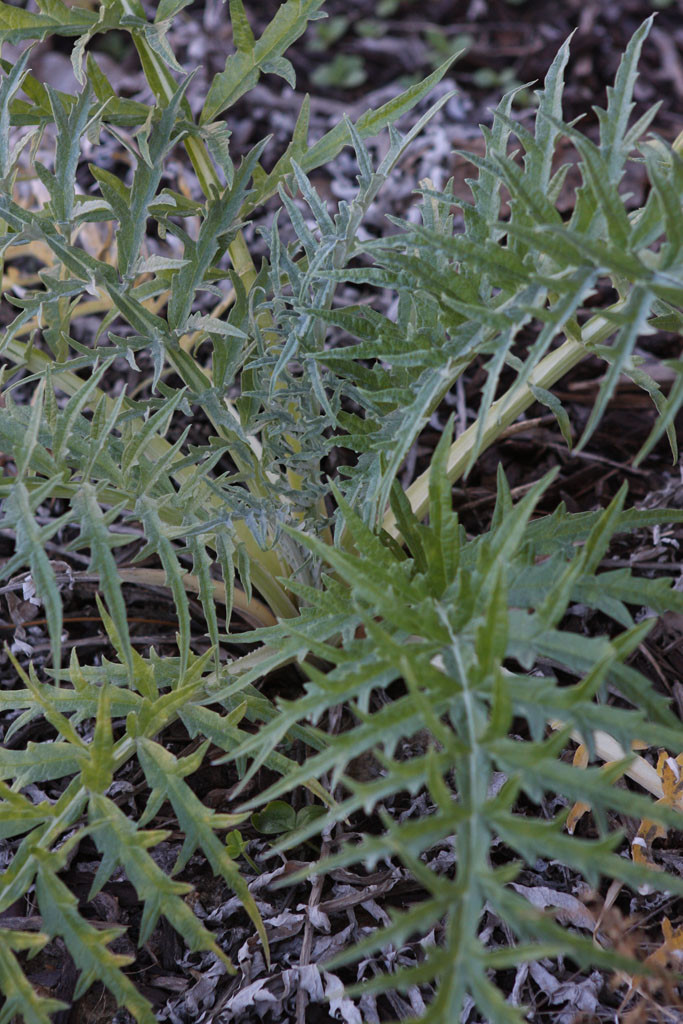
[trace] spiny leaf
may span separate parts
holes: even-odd
[[[204,280],[218,249],[220,239],[235,226],[246,194],[249,181],[267,140],[256,145],[243,160],[235,174],[231,185],[208,201],[196,243],[187,245],[186,250],[187,265],[180,270],[173,280],[171,300],[168,309],[168,321],[171,328],[182,328],[190,313],[196,290]]]
[[[366,111],[354,124],[361,139],[371,138],[396,122],[424,98],[445,75],[457,57],[457,54],[446,61],[424,80],[409,87],[397,96],[376,109]],[[301,169],[307,173],[333,160],[343,147],[351,143],[352,139],[346,121],[342,121],[310,147],[300,160]],[[276,192],[281,181],[289,167],[283,159],[266,178],[259,182],[255,194],[246,205],[243,215],[247,214],[257,205],[262,203]],[[433,109],[442,105],[449,97],[443,97]]]
[[[238,896],[257,929],[268,958],[268,944],[263,923],[255,903],[233,860],[229,856],[224,844],[217,837],[216,830],[233,827],[243,821],[246,815],[217,814],[206,807],[183,781],[184,777],[196,770],[205,754],[206,746],[202,746],[195,755],[180,761],[158,744],[146,739],[139,739],[138,746],[140,760],[153,792],[165,794],[170,801],[185,835],[185,842],[176,867],[177,871],[186,863],[195,848],[200,847],[208,859],[214,872],[223,876]]]
[[[92,794],[89,805],[90,828],[103,858],[91,892],[91,898],[110,876],[117,864],[121,864],[144,904],[139,941],[140,946],[150,937],[160,915],[164,915],[192,951],[209,950],[222,960],[229,970],[233,969],[229,959],[216,943],[211,933],[204,927],[183,898],[193,889],[189,884],[175,881],[165,874],[147,851],[165,838],[168,832],[142,831],[105,795]]]
[[[111,952],[107,946],[126,929],[117,926],[104,929],[96,929],[79,913],[77,900],[55,873],[49,856],[40,857],[36,883],[36,894],[43,921],[50,934],[61,936],[81,973],[74,996],[77,1000],[96,980],[104,983],[121,1005],[126,1007],[140,1024],[153,1024],[155,1015],[150,1004],[138,991],[122,969],[132,962],[132,958]]]
[[[609,350],[609,367],[581,439],[578,450],[583,448],[591,436],[603,414],[609,400],[613,393],[622,370],[630,358],[638,339],[644,331],[652,306],[652,296],[646,286],[636,286],[630,294],[623,311],[622,320],[623,324]]]
[[[50,34],[79,35],[88,31],[97,23],[97,15],[93,12],[80,8],[71,8],[59,0],[51,0],[48,13],[36,13],[23,10],[9,3],[0,3],[0,42],[14,44],[26,39],[43,39]]]
[[[0,1013],[0,1024],[10,1024],[18,1015],[25,1024],[51,1024],[54,1014],[67,1009],[69,1005],[59,1000],[39,995],[24,974],[19,962],[14,953],[28,951],[30,955],[35,955],[49,940],[49,936],[43,933],[30,933],[3,929],[0,933],[0,984],[5,1000]]]
[[[247,21],[242,0],[230,0],[230,10],[237,53],[228,58],[224,71],[214,77],[201,113],[201,123],[205,124],[213,120],[256,84],[262,72],[271,72],[289,78],[289,72],[280,61],[284,52],[306,29],[308,22],[316,18],[324,0],[285,0],[259,39],[255,40]]]

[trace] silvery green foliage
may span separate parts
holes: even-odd
[[[680,812],[612,784],[618,771],[577,770],[558,759],[572,730],[592,747],[595,730],[607,731],[628,750],[633,739],[680,750],[681,726],[666,702],[627,661],[654,620],[634,623],[633,607],[683,612],[683,599],[668,583],[597,570],[614,533],[683,519],[681,512],[625,510],[623,491],[603,514],[532,516],[547,479],[514,506],[502,474],[490,532],[468,540],[452,509],[449,478],[472,462],[512,416],[536,399],[550,407],[568,434],[567,414],[549,388],[583,354],[603,357],[608,370],[581,443],[589,439],[622,372],[647,390],[661,413],[642,454],[670,429],[683,397],[681,365],[667,398],[638,365],[637,339],[657,327],[680,331],[683,300],[683,170],[679,156],[655,136],[642,140],[655,111],[630,124],[637,59],[649,22],[633,37],[600,120],[599,144],[561,121],[565,44],[541,89],[534,134],[511,118],[512,94],[496,110],[459,232],[454,231],[453,195],[422,185],[421,221],[371,243],[358,241],[362,217],[404,151],[445,97],[404,136],[393,127],[446,70],[309,145],[306,100],[290,144],[269,173],[261,165],[266,139],[234,165],[224,113],[267,72],[293,81],[285,52],[323,8],[323,0],[287,0],[258,40],[240,0],[230,1],[235,51],[211,84],[197,124],[166,33],[188,0],[161,2],[151,24],[137,0],[105,0],[97,12],[44,0],[36,13],[0,3],[0,41],[73,37],[77,97],[48,88],[30,74],[30,51],[6,71],[0,87],[0,251],[39,241],[53,255],[38,287],[9,298],[19,310],[0,340],[4,360],[34,387],[31,406],[15,403],[9,386],[0,415],[0,446],[15,466],[1,481],[3,526],[17,537],[4,579],[29,571],[48,621],[53,669],[42,677],[16,663],[16,689],[0,693],[0,708],[17,712],[5,740],[35,720],[48,724],[55,739],[0,753],[0,837],[17,843],[12,863],[0,877],[0,912],[34,889],[44,933],[0,933],[1,1021],[47,1022],[60,1005],[32,990],[19,961],[60,935],[81,972],[77,997],[97,979],[141,1022],[155,1017],[109,946],[120,929],[93,929],[60,875],[74,848],[88,834],[102,855],[91,897],[121,868],[143,903],[141,944],[164,915],[191,948],[228,958],[184,899],[189,887],[163,872],[150,852],[168,833],[146,827],[167,801],[185,837],[176,872],[199,850],[239,897],[268,948],[258,909],[225,840],[253,806],[222,815],[203,806],[185,780],[203,764],[210,742],[250,777],[263,764],[279,777],[259,804],[306,785],[326,813],[288,840],[289,846],[403,790],[428,792],[433,810],[426,822],[384,820],[385,832],[334,854],[327,866],[396,856],[424,887],[424,900],[344,956],[348,960],[446,922],[446,943],[426,950],[423,964],[377,979],[376,987],[432,986],[427,1019],[450,1024],[470,996],[486,1020],[519,1020],[490,980],[491,970],[562,952],[581,964],[625,966],[623,960],[537,914],[508,886],[523,861],[552,857],[596,883],[602,876],[683,895],[681,879],[639,867],[617,853],[623,837],[607,830],[609,810],[680,826]],[[131,637],[116,554],[121,520],[139,529],[172,590],[178,625],[178,657],[140,656]],[[49,554],[51,540],[65,530],[100,581],[100,613],[116,658],[101,665],[62,664],[62,579]],[[396,474],[421,429],[462,373],[481,356],[489,372],[476,424],[461,462],[451,461],[451,428],[445,431],[423,486],[404,494]],[[130,32],[157,103],[151,106],[117,97],[85,46],[94,35],[114,28]],[[227,632],[234,598],[280,622],[249,634],[253,652],[225,668],[216,655],[225,629],[214,600],[217,576],[225,586]],[[518,795],[537,804],[547,791],[591,803],[600,835],[592,841],[566,836],[561,823],[518,813]],[[347,145],[354,147],[359,167],[357,196],[330,213],[308,177]],[[22,154],[53,123],[57,128],[53,162],[34,166],[49,198],[42,210],[21,206],[12,192]],[[580,154],[582,180],[569,224],[554,206],[567,170],[552,163],[560,137],[568,136]],[[244,221],[275,195],[281,207],[267,235],[269,257],[257,273],[243,247]],[[337,308],[334,295],[343,281],[393,289],[399,297],[395,321],[366,305]],[[135,760],[150,790],[144,815],[128,818],[111,796],[112,781]],[[307,680],[302,698],[272,704],[255,687],[268,672],[294,660]],[[186,146],[205,196],[193,199],[163,184],[166,161],[180,142]],[[630,212],[619,189],[626,161],[638,151],[652,186],[644,208]],[[562,629],[563,613],[577,601],[612,620],[610,636],[582,637]],[[78,229],[91,222],[115,225],[118,265],[93,257],[77,242]],[[106,132],[128,148],[135,169],[128,184],[97,164],[97,141]],[[194,654],[184,575],[194,575],[214,653]],[[485,904],[509,923],[520,947],[491,951],[477,937]],[[101,301],[101,329],[89,345],[72,336],[80,302]],[[455,877],[430,873],[420,857],[439,840],[455,845]],[[104,377],[123,358],[142,387],[136,395],[108,395]],[[200,746],[179,759],[163,747],[164,728],[179,719]],[[335,445],[355,451],[357,463],[331,484],[320,467]],[[370,751],[383,766],[376,780],[360,784],[345,774],[351,760]],[[212,425],[208,444],[191,444],[173,423],[200,414]],[[344,703],[356,725],[337,737],[322,731],[325,714]],[[88,196],[75,188],[84,135],[95,150]],[[148,225],[176,240],[177,259],[147,253]],[[602,279],[610,279],[620,299],[605,311],[585,306]],[[422,728],[433,737],[426,753],[399,759],[400,744]],[[386,129],[390,140],[377,168],[363,141]],[[517,373],[504,407],[493,403],[505,365]],[[524,363],[512,351],[520,331],[538,328]],[[493,869],[487,851],[501,841],[512,851],[507,867]],[[50,782],[59,796],[35,803],[24,787]],[[293,737],[311,754],[302,766],[282,752]],[[235,300],[222,318],[206,311],[230,287]],[[188,336],[210,347],[210,371],[195,358]],[[403,694],[377,707],[370,697],[394,684]],[[527,722],[528,742],[509,739],[512,718]],[[510,194],[510,218],[500,218],[500,186]],[[507,156],[513,136],[524,151],[522,165]],[[509,780],[495,796],[488,795],[496,771]],[[603,700],[615,688],[629,709]],[[23,340],[41,326],[43,346]],[[59,515],[37,515],[57,499]]]
[[[627,750],[636,736],[655,746],[679,749],[682,728],[666,702],[626,660],[651,629],[651,621],[634,624],[628,605],[643,601],[658,610],[683,605],[665,581],[637,580],[624,571],[594,575],[614,532],[645,523],[652,514],[623,512],[624,489],[605,512],[571,517],[560,507],[552,517],[529,519],[549,479],[542,480],[514,507],[502,474],[494,520],[490,532],[469,542],[452,509],[442,444],[435,457],[427,527],[413,518],[398,487],[393,495],[407,553],[377,536],[339,495],[354,551],[331,547],[310,536],[306,545],[324,561],[328,575],[322,592],[296,586],[306,606],[299,619],[250,635],[271,649],[273,664],[295,657],[303,662],[308,681],[304,697],[279,703],[280,714],[225,758],[253,757],[252,774],[286,733],[301,722],[318,726],[324,714],[342,703],[351,708],[356,725],[344,734],[326,736],[324,747],[247,806],[279,800],[312,777],[342,783],[347,795],[324,818],[289,836],[276,849],[288,850],[334,822],[344,823],[358,810],[368,813],[400,792],[428,792],[433,810],[429,818],[397,822],[383,813],[384,832],[343,849],[314,868],[317,872],[360,863],[371,869],[390,852],[414,874],[425,891],[424,900],[333,962],[339,965],[428,933],[445,916],[447,945],[426,947],[423,963],[375,978],[374,990],[432,984],[434,996],[425,1019],[441,1022],[457,1019],[468,994],[488,1021],[520,1020],[489,979],[489,971],[563,951],[580,965],[616,966],[616,957],[558,925],[507,888],[523,864],[546,858],[570,866],[596,887],[602,877],[617,879],[637,889],[646,879],[668,888],[670,880],[654,870],[647,872],[618,853],[624,836],[607,829],[608,811],[647,817],[652,801],[613,784],[624,763],[613,766],[614,775],[592,767],[583,773],[558,759],[573,729],[590,743],[597,729],[613,734]],[[590,842],[563,833],[566,811],[549,820],[529,818],[528,805],[518,810],[520,795],[539,805],[547,791],[590,803],[599,823],[600,837]],[[602,612],[622,628],[613,636],[586,637],[562,630],[561,620],[575,601]],[[478,934],[486,906],[507,923],[521,947],[491,951],[480,944]],[[422,859],[437,843],[455,845],[456,877],[435,874]],[[359,783],[345,767],[371,752],[382,767],[375,780]],[[425,726],[433,737],[428,751],[405,760],[400,747]],[[484,852],[502,840],[511,852],[506,868],[494,868]],[[627,711],[603,703],[609,688],[616,688],[633,707]],[[404,694],[385,703],[370,699],[402,681]],[[508,738],[513,722],[525,721],[531,742]],[[663,808],[668,827],[680,827],[680,809]],[[324,672],[303,661],[308,653],[331,668]],[[547,722],[560,719],[564,728],[548,736]],[[676,877],[668,891],[683,896],[683,883]],[[501,772],[508,780],[498,792],[494,784]],[[226,693],[238,693],[242,680]]]

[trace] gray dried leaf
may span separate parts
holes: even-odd
[[[343,984],[338,976],[325,972],[323,976],[325,980],[325,996],[329,1000],[331,1013],[337,1019],[342,1021],[346,1024],[363,1024],[360,1012],[356,1006],[349,998],[345,997]]]
[[[595,926],[595,920],[592,913],[580,900],[568,893],[557,891],[545,886],[528,887],[517,883],[512,883],[512,887],[534,906],[540,909],[552,908],[559,922],[592,931]]]

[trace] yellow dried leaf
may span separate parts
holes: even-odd
[[[662,929],[664,940],[660,947],[647,957],[645,962],[651,965],[659,964],[663,966],[667,963],[672,953],[679,953],[683,952],[683,926],[674,929],[669,919],[665,916],[662,922]]]
[[[591,809],[589,804],[581,801],[575,802],[568,815],[566,823],[566,828],[569,834],[573,835],[577,824],[582,817],[586,813]]]
[[[662,780],[662,786],[664,794],[662,801],[673,806],[680,805],[683,809],[683,774],[681,770],[683,766],[683,754],[674,759],[665,751],[660,751],[657,767],[658,774]]]

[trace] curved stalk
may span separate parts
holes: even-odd
[[[580,341],[569,339],[539,362],[523,385],[514,385],[499,399],[491,405],[483,420],[483,429],[480,419],[470,426],[451,446],[447,464],[447,475],[451,484],[464,473],[475,449],[480,453],[496,441],[502,432],[516,420],[518,416],[536,400],[531,390],[535,387],[548,389],[590,353],[590,346],[605,340],[615,329],[613,320],[603,314],[592,318],[582,329]],[[429,504],[429,485],[432,470],[431,466],[410,485],[405,493],[418,520],[425,517]],[[400,535],[393,512],[387,511],[383,521],[383,527],[394,539]],[[618,301],[605,312],[613,314],[623,309],[625,301]]]
[[[627,753],[622,746],[614,737],[602,730],[595,730],[592,735],[595,750],[599,758],[607,763],[623,760],[630,756],[632,760],[623,773],[632,779],[659,800],[664,796],[662,781],[654,767],[641,756],[634,753]],[[553,718],[548,724],[554,730],[560,730],[566,727],[566,723]],[[572,730],[571,737],[578,745],[584,742],[582,735],[576,730]],[[683,811],[683,805],[679,798],[678,804]]]

